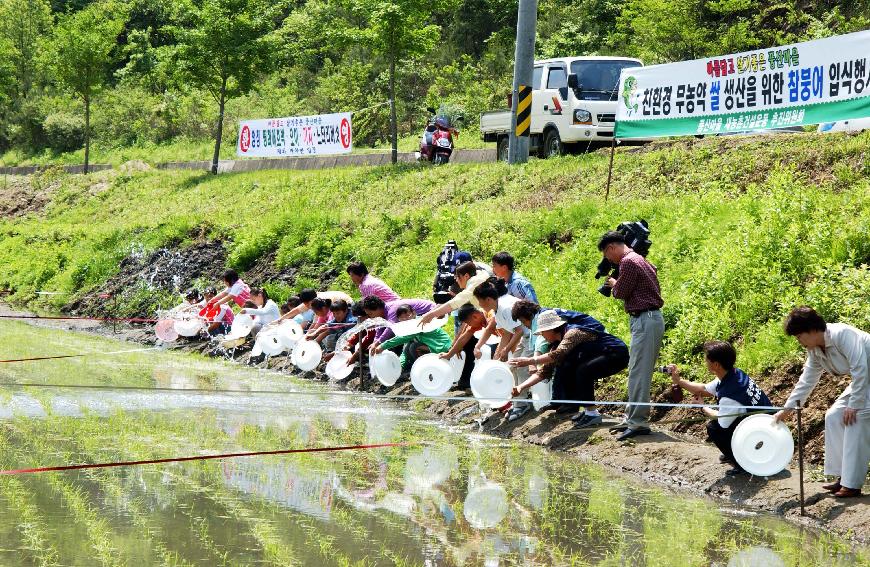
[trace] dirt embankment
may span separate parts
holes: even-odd
[[[146,318],[154,316],[153,296],[161,293],[178,294],[190,287],[196,279],[206,279],[217,282],[223,272],[226,261],[226,250],[221,242],[203,241],[181,248],[161,248],[149,254],[132,253],[119,263],[119,272],[107,280],[102,287],[90,291],[74,300],[64,307],[63,312],[93,316],[115,316],[114,305],[115,299],[124,306],[124,315]],[[144,295],[141,290],[149,290]]]
[[[152,318],[158,308],[169,308],[178,303],[184,291],[196,285],[214,285],[220,292],[222,288],[221,277],[226,268],[227,250],[223,242],[204,239],[201,234],[193,234],[196,241],[192,244],[163,247],[149,254],[134,252],[119,262],[119,271],[98,288],[92,289],[76,298],[62,309],[67,313],[100,317],[117,317],[115,300],[121,307],[123,317]],[[317,280],[320,290],[326,290],[339,275],[335,269],[320,270],[315,268],[304,270],[294,266],[278,267],[275,251],[262,256],[248,269],[240,275],[249,285],[278,284],[293,286],[300,276]],[[163,299],[163,305],[155,305],[155,298]]]
[[[39,213],[50,203],[54,192],[60,187],[60,181],[48,182],[41,176],[28,177],[4,175],[0,187],[0,218],[12,218]]]
[[[870,545],[870,496],[840,501],[821,489],[821,478],[807,470],[805,488],[806,516],[800,517],[798,469],[796,459],[788,470],[768,479],[747,476],[727,477],[724,473],[730,467],[718,462],[719,450],[703,441],[703,424],[654,424],[653,434],[620,443],[605,428],[580,430],[575,428],[569,418],[551,411],[532,412],[511,424],[498,412],[483,420],[476,402],[469,400],[420,400],[401,402],[473,433],[481,433],[529,443],[564,452],[632,477],[717,498],[746,509],[776,513],[796,523],[825,528],[860,545]],[[149,345],[156,340],[149,326],[123,327],[114,335],[111,327],[92,322],[34,320],[34,324],[101,334]],[[804,429],[810,437],[808,455],[823,447],[823,402],[845,385],[826,376],[821,385],[823,395],[816,395],[807,412],[808,422],[815,425]],[[357,371],[345,383],[333,384],[336,388],[394,395],[416,395],[413,387],[406,381],[389,390],[372,379],[364,367],[362,385]],[[206,342],[180,340],[167,347],[186,352],[225,356],[225,352],[215,352]],[[673,410],[657,416],[658,422],[698,417],[697,410]],[[294,368],[282,354],[259,364],[277,371]],[[249,348],[239,348],[233,355],[240,364],[251,364]],[[326,375],[319,371],[303,372],[299,377],[316,381],[327,381]],[[793,380],[794,369],[788,369],[782,376],[784,392],[786,380]],[[456,390],[447,395],[471,397],[470,390]],[[619,416],[605,414],[605,426],[616,423]],[[775,396],[786,395],[771,389]]]

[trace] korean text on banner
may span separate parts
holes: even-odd
[[[622,70],[619,85],[616,137],[620,139],[709,134],[806,125],[870,116],[870,89],[867,64],[870,53],[870,30],[785,46],[705,59]]]
[[[352,136],[351,113],[338,113],[324,115],[265,119],[244,121],[240,122],[237,149],[237,156],[264,157],[314,156],[351,153],[352,149]]]

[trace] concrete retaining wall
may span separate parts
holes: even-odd
[[[303,170],[328,169],[339,167],[374,166],[390,165],[390,152],[313,157],[301,157],[231,160],[223,160],[219,162],[219,173],[243,172],[282,169]],[[493,162],[497,159],[495,149],[475,149],[471,150],[455,150],[450,163],[472,163]],[[211,167],[211,160],[160,163],[155,167],[163,169],[209,171]],[[0,167],[0,174],[21,175],[30,175],[55,166],[19,166],[15,167]],[[414,153],[398,153],[398,162],[403,163],[413,163],[415,159]],[[69,165],[62,168],[69,173],[82,173],[83,165]],[[112,165],[102,164],[90,165],[91,172],[112,169]]]
[[[63,166],[6,166],[0,167],[0,174],[15,175],[32,175],[39,172],[60,167],[67,173],[79,174],[84,172],[84,165],[65,165]],[[88,171],[93,172],[112,169],[112,166],[108,164],[91,164]]]

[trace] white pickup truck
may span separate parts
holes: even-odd
[[[530,140],[530,154],[546,157],[563,154],[571,146],[581,149],[589,149],[596,145],[612,142],[617,108],[619,79],[622,69],[643,66],[639,59],[604,56],[583,56],[541,60],[534,63]],[[498,160],[507,160],[511,115],[511,110],[498,110],[480,114],[480,127],[483,141],[497,143]]]

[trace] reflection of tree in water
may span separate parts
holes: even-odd
[[[273,463],[253,458],[231,459],[223,461],[221,466],[225,484],[247,494],[257,496],[274,503],[322,520],[328,520],[332,509],[335,488],[338,484],[338,478],[333,471],[323,472],[300,469],[283,463]]]

